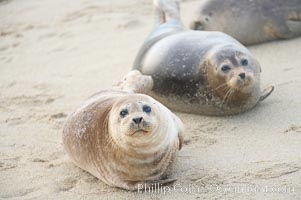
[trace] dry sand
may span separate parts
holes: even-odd
[[[128,192],[123,190],[110,187],[73,165],[63,151],[61,137],[62,127],[67,114],[93,93],[108,88],[129,70],[140,45],[152,28],[153,21],[151,0],[114,0],[110,1],[92,0],[28,0],[24,1],[10,0],[0,0],[0,186],[0,199],[157,199],[163,197],[169,199],[301,199],[301,48],[301,38],[264,44],[250,47],[251,51],[259,60],[262,65],[262,86],[273,84],[277,87],[272,95],[255,109],[241,115],[229,117],[208,117],[177,113],[186,126],[185,145],[180,154],[177,168],[174,175],[179,180],[175,183],[177,191],[166,194]],[[182,5],[185,24],[197,1],[184,1]],[[180,192],[177,183],[187,188],[191,183],[197,187],[206,189],[199,192]],[[249,184],[263,189],[267,186],[269,191],[252,192],[237,190]],[[273,188],[292,189],[283,193],[269,190]],[[237,187],[236,191],[215,191],[217,186],[222,189],[233,189]]]

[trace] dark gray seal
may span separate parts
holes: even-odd
[[[195,13],[189,28],[196,30],[220,31],[228,34],[238,40],[242,43],[247,45],[282,39],[287,39],[296,37],[301,35],[301,0],[203,0]]]
[[[136,58],[133,68],[142,72],[142,74],[151,76],[154,84],[152,90],[149,94],[169,107],[177,111],[207,115],[224,115],[237,114],[245,111],[253,107],[270,95],[274,88],[271,86],[262,92],[260,90],[260,75],[261,69],[258,62],[244,46],[230,36],[220,32],[192,31],[185,31],[180,19],[178,6],[176,2],[170,3],[162,0],[154,2],[157,18],[155,30],[148,37],[142,46]],[[168,16],[169,20],[165,20]]]

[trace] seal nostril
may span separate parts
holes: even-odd
[[[136,124],[140,124],[143,118],[144,117],[139,117],[137,118],[133,118],[134,123]]]
[[[194,23],[193,21],[190,27],[191,29],[196,30],[203,30],[203,26],[201,22],[199,21],[195,21]]]
[[[238,75],[242,78],[240,79],[245,79],[245,73],[241,73]]]

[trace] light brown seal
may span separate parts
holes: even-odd
[[[178,150],[182,147],[184,129],[181,120],[160,103],[152,98],[144,94],[138,94],[115,90],[109,90],[100,92],[88,99],[85,103],[69,116],[64,127],[63,134],[63,142],[65,149],[75,164],[100,179],[107,184],[113,186],[129,190],[136,190],[140,184],[146,186],[152,184],[169,182],[168,176],[170,175]],[[130,82],[137,79],[144,81],[146,86],[151,84],[151,79],[139,76],[139,72],[132,72],[126,78]],[[132,86],[133,84],[127,84],[125,79],[118,86],[127,90],[129,86],[134,92],[138,89]],[[135,85],[139,85],[136,81]]]
[[[243,45],[233,38],[221,32],[193,31],[185,31],[180,19],[179,7],[175,1],[171,2],[155,0],[154,2],[157,19],[155,28],[140,49],[135,61],[133,69],[137,69],[146,75],[150,75],[153,79],[154,85],[152,90],[149,94],[167,106],[177,111],[206,115],[228,115],[241,113],[252,108],[272,93],[274,87],[269,87],[261,92],[260,87],[260,78],[261,68],[259,63],[253,55]]]
[[[299,36],[301,36],[301,0],[202,0],[191,21],[190,28],[195,30],[218,31],[226,33],[230,35],[242,43],[247,45],[282,39],[287,39]]]

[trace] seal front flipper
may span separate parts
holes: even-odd
[[[137,70],[133,70],[131,71],[123,77],[124,78],[113,86],[118,90],[119,90],[132,93],[139,93],[146,94],[150,92],[152,90],[153,86],[153,80],[151,76],[143,75]]]
[[[266,88],[262,91],[259,101],[263,101],[264,100],[273,92],[274,88],[274,86],[270,86]]]

